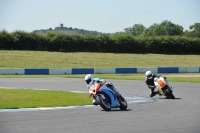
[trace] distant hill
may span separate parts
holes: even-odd
[[[83,29],[74,28],[70,27],[64,27],[63,24],[60,24],[60,27],[56,27],[53,29],[51,28],[47,29],[35,30],[32,32],[37,33],[46,34],[48,32],[55,32],[69,34],[78,34],[82,35],[87,34],[91,34],[97,36],[98,34],[102,34],[102,32],[92,31],[87,30]],[[113,33],[103,33],[106,34],[110,34],[110,35]]]

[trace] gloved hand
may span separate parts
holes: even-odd
[[[113,85],[111,82],[107,82],[106,85],[108,85],[110,87],[114,86]]]
[[[106,81],[103,79],[99,80],[100,83],[104,84]]]
[[[106,82],[107,85],[111,86],[114,85],[110,82]]]

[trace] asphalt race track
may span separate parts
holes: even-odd
[[[173,100],[158,96],[155,96],[155,102],[151,103],[146,103],[134,105],[129,105],[127,111],[122,111],[118,109],[114,109],[109,112],[103,111],[100,106],[89,108],[62,109],[48,110],[30,111],[8,112],[0,112],[0,133],[200,133],[200,83],[176,83],[172,82],[171,85],[174,86],[174,94],[177,98]],[[4,79],[3,77],[0,81],[0,87],[28,88],[31,89],[50,89],[55,90],[78,91],[86,91],[86,85],[83,79],[54,78],[10,78]],[[149,91],[144,81],[110,80],[118,89],[123,94],[130,94],[145,97],[149,97]]]

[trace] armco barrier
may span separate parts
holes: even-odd
[[[41,68],[32,69],[28,68],[28,70],[26,67],[25,71],[25,75],[32,75],[30,74],[36,75],[34,74],[38,75],[36,74],[41,75],[48,75],[49,73],[49,69],[39,69]]]
[[[166,67],[162,68],[158,68],[158,73],[179,73],[179,68],[177,67]]]
[[[88,74],[89,73],[94,74],[94,68],[72,68],[72,74]]]
[[[0,74],[3,75],[53,75],[78,74],[129,74],[140,73],[144,73],[149,70],[153,72],[154,73],[200,73],[200,67],[159,67],[157,68],[49,68],[51,69],[45,68],[0,68]]]
[[[116,74],[127,73],[137,73],[137,68],[116,68],[115,71]]]

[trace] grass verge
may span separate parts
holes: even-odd
[[[171,74],[173,73],[168,74],[164,73],[162,74],[157,74],[160,75],[165,76],[167,77],[169,82],[185,82],[200,83],[200,73],[179,73]],[[125,80],[143,80],[145,79],[144,74],[93,74],[94,77],[99,77],[104,79],[108,79]],[[0,75],[0,78],[82,78],[84,81],[84,78],[85,74],[80,74],[78,75]]]
[[[43,90],[28,90],[16,89],[12,89],[0,88],[0,109],[10,109],[27,108],[31,108],[46,107],[69,106],[74,105],[72,106],[90,105],[92,100],[93,99],[87,97],[89,96],[85,93],[81,93],[65,92],[61,91]]]

